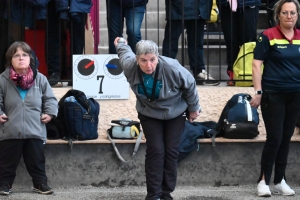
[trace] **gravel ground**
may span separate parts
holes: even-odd
[[[144,200],[146,193],[146,187],[130,187],[110,188],[102,187],[84,186],[82,187],[75,187],[57,188],[53,188],[55,194],[49,195],[42,195],[31,192],[30,188],[21,188],[13,187],[13,193],[7,196],[0,196],[0,199],[17,200],[32,200],[30,199],[39,200]],[[177,187],[173,194],[174,200],[240,200],[265,199],[257,197],[255,193],[256,189],[256,185],[246,186],[242,186],[212,187],[205,186],[197,187]],[[296,191],[296,195],[293,197],[287,197],[275,195],[268,199],[277,199],[275,200],[284,199],[300,199],[300,187],[291,187]]]

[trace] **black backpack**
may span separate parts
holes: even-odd
[[[223,136],[224,138],[237,139],[251,139],[256,137],[260,133],[258,132],[259,116],[257,110],[257,108],[251,107],[249,103],[252,97],[248,94],[243,93],[239,93],[232,96],[230,100],[226,104],[222,112],[218,122],[216,128],[218,136]]]
[[[70,96],[66,98],[63,104],[64,112],[64,122],[68,133],[65,137],[69,140],[90,140],[98,138],[98,123],[99,119],[98,119],[100,108],[99,103],[92,98],[87,99],[85,95],[75,96]]]
[[[47,139],[63,139],[68,140],[73,139],[84,140],[88,138],[92,138],[94,139],[98,138],[98,134],[93,134],[93,136],[87,135],[89,136],[85,136],[79,135],[74,134],[74,127],[70,127],[70,124],[72,124],[65,115],[66,115],[67,111],[66,112],[67,106],[70,111],[75,110],[82,112],[86,110],[87,115],[82,116],[87,120],[91,120],[91,125],[94,120],[93,129],[97,131],[98,127],[98,116],[100,111],[100,107],[99,103],[92,98],[87,99],[85,93],[81,91],[77,90],[71,89],[62,97],[58,103],[59,108],[58,109],[58,113],[57,117],[53,118],[50,122],[46,124],[47,132]],[[65,102],[65,99],[72,96],[73,96],[79,104],[75,104],[73,105],[69,102]],[[88,113],[88,109],[92,113],[93,117],[91,118]],[[89,134],[83,131],[82,134]],[[68,117],[70,118],[71,113]],[[69,108],[73,107],[73,109]]]

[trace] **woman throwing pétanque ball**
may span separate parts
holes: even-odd
[[[191,73],[181,65],[177,60],[158,55],[158,47],[153,41],[147,40],[141,40],[136,45],[136,54],[134,54],[124,38],[117,37],[114,42],[119,57],[119,61],[129,84],[137,99],[136,104],[136,110],[146,138],[146,143],[147,147],[146,152],[145,167],[146,177],[147,193],[146,200],[166,199],[173,199],[170,194],[174,191],[176,183],[179,150],[181,135],[184,129],[186,118],[191,122],[197,118],[201,110],[199,103],[199,98],[195,80]]]

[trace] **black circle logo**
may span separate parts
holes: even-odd
[[[85,76],[89,76],[90,75],[94,72],[95,68],[94,61],[89,59],[82,59],[78,64],[78,71],[81,75]]]
[[[118,58],[114,58],[110,60],[106,65],[108,72],[112,75],[116,76],[120,75],[123,71],[119,63],[119,59]]]
[[[104,72],[105,72],[107,76],[113,79],[118,79],[123,77],[124,75],[123,70],[119,62],[119,57],[118,59],[117,55],[112,55],[105,60],[103,68],[104,68]]]

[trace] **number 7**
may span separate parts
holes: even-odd
[[[101,78],[99,90],[99,94],[103,94],[102,88],[103,80],[104,80],[104,76],[102,75],[98,76],[97,75],[97,80],[99,80]]]

